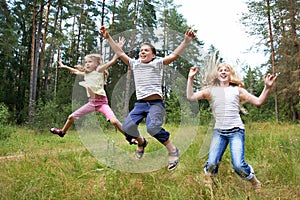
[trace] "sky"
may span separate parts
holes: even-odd
[[[197,0],[174,0],[175,5],[183,5],[178,10],[187,21],[187,24],[198,30],[197,35],[198,39],[203,41],[205,44],[205,50],[207,50],[212,43],[220,52],[225,61],[233,65],[235,64],[238,58],[241,62],[249,65],[253,68],[261,65],[268,59],[263,53],[261,49],[259,54],[255,52],[257,49],[250,51],[249,50],[258,40],[257,38],[251,37],[245,32],[245,28],[239,21],[242,15],[242,12],[247,12],[247,7],[243,0],[211,0],[207,1]]]

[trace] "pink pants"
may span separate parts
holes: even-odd
[[[106,117],[107,121],[108,121],[112,118],[116,118],[112,110],[108,104],[108,101],[106,96],[101,96],[98,98],[89,98],[89,102],[84,105],[72,113],[71,116],[72,116],[76,119],[77,119],[83,116],[92,112],[97,111],[101,113]]]

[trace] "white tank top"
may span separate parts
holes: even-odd
[[[86,88],[88,98],[90,96],[88,89],[89,90],[93,93],[99,95],[106,96],[106,93],[104,89],[105,80],[104,79],[104,73],[102,72],[93,71],[89,73],[86,73],[84,77],[84,81],[79,82],[79,86],[80,85]]]
[[[241,119],[239,112],[240,112],[240,108],[239,91],[237,86],[231,86],[227,87],[212,87],[211,89],[212,105],[213,113],[215,117],[216,122],[214,128],[217,129],[230,129],[236,127],[238,127],[244,129],[244,125]]]

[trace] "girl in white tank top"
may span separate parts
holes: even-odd
[[[278,74],[273,75],[269,74],[265,75],[264,78],[265,86],[260,96],[256,97],[243,88],[244,85],[231,66],[225,63],[221,63],[217,68],[206,76],[206,80],[210,85],[210,86],[194,93],[193,85],[194,77],[198,71],[198,67],[192,67],[189,72],[187,84],[187,99],[193,101],[204,99],[211,100],[213,113],[216,120],[208,158],[204,168],[205,174],[205,184],[210,186],[213,182],[213,177],[217,175],[221,159],[228,144],[230,144],[232,162],[235,172],[242,178],[251,182],[255,190],[260,189],[262,184],[257,179],[251,166],[244,161],[244,125],[239,114],[240,110],[240,102],[244,101],[259,107],[267,100],[271,87],[277,78]]]

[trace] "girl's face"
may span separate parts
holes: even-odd
[[[155,57],[155,55],[152,51],[151,47],[147,45],[142,45],[140,49],[139,56],[140,59],[142,63],[148,63],[152,61]]]
[[[230,81],[230,69],[226,66],[223,66],[219,67],[217,71],[218,71],[218,77],[217,77],[221,84],[222,85],[228,85]]]
[[[98,61],[97,63],[96,59],[88,57],[88,58],[85,59],[85,62],[84,69],[86,73],[89,73],[95,70],[96,70],[96,69],[98,65]]]

